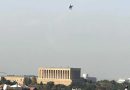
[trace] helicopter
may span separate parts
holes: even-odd
[[[72,11],[73,6],[71,3],[69,6],[70,11],[71,9]]]

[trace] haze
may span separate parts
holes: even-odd
[[[130,77],[130,71],[129,73],[130,64],[129,66],[130,60],[130,9],[129,0],[1,0],[0,3],[0,71],[5,72],[8,74],[32,74],[37,75],[37,71],[38,67],[75,67],[82,68],[82,73],[87,73],[91,76],[95,76],[99,79],[109,79],[126,78]],[[72,10],[69,10],[68,7],[71,2],[74,6]]]

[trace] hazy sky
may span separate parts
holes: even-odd
[[[0,0],[0,71],[4,71],[8,74],[33,74],[37,75],[37,71],[38,67],[75,67],[82,68],[82,73],[87,73],[91,76],[95,76],[99,79],[116,79],[120,77],[125,78],[130,77],[130,25],[130,0]],[[68,7],[71,2],[74,6],[73,10],[69,10]]]

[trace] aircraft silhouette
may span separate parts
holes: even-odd
[[[74,6],[70,4],[69,9],[71,10],[73,7]]]

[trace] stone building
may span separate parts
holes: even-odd
[[[15,82],[14,81],[18,83],[19,85],[23,85],[24,79],[25,77],[24,76],[14,75],[9,75],[5,76],[6,81],[7,80],[10,80],[11,82]]]
[[[80,80],[80,76],[81,70],[80,68],[39,68],[38,71],[38,77],[37,81],[38,83],[43,82],[41,83],[45,84],[50,81],[54,82],[54,84],[63,84],[67,86],[71,84],[73,82],[78,82]]]

